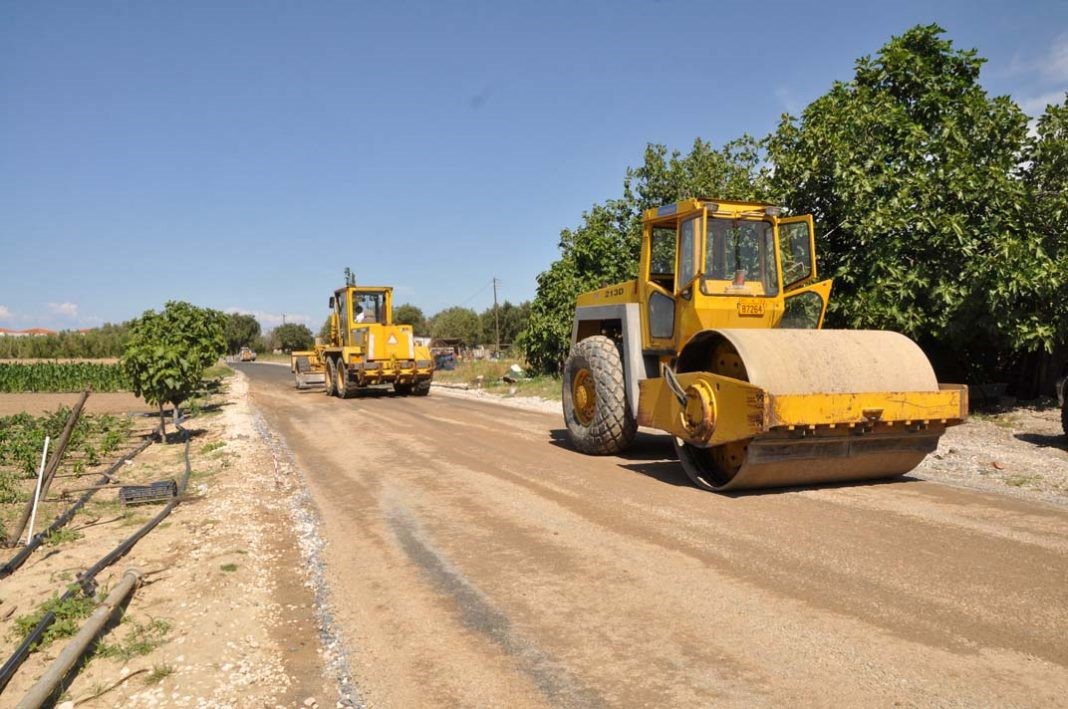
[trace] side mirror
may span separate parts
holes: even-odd
[[[328,306],[330,310],[334,309],[335,305],[335,298],[336,297],[332,296],[329,298],[329,302]]]

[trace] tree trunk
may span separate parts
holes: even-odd
[[[176,431],[179,425],[180,419],[180,409],[178,403],[172,402],[173,406],[173,421]]]
[[[161,443],[166,443],[165,417],[163,404],[162,401],[159,405],[160,425],[159,429],[160,433],[160,439]]]

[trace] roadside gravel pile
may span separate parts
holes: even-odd
[[[1010,407],[996,413],[974,413],[966,424],[951,428],[941,440],[937,453],[929,456],[912,474],[919,477],[980,489],[991,490],[1068,507],[1068,438],[1062,435],[1059,411],[1052,401],[1043,401],[1037,404]]]

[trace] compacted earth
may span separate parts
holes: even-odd
[[[293,388],[287,366],[237,363],[221,400],[189,420],[193,476],[186,494],[172,515],[99,579],[105,590],[129,567],[138,567],[147,579],[60,698],[60,706],[644,706],[906,704],[1043,706],[1062,704],[1068,689],[1068,450],[1053,406],[1017,407],[978,416],[944,436],[938,451],[907,477],[889,482],[716,495],[692,488],[676,462],[669,438],[645,430],[625,456],[587,457],[569,447],[557,404],[435,388],[430,397],[401,397],[382,391],[344,401]],[[70,526],[77,534],[37,551],[25,567],[0,583],[0,648],[8,655],[18,641],[18,622],[159,509],[119,507],[107,489]],[[123,470],[126,483],[179,476],[184,463],[181,444],[153,444]],[[31,656],[0,699],[0,706],[14,704],[64,645],[59,638]]]
[[[692,488],[678,466],[668,437],[645,431],[624,456],[587,457],[570,448],[556,406],[524,402],[515,408],[476,392],[435,391],[426,399],[381,393],[342,400],[294,390],[285,366],[239,365],[249,378],[251,402],[267,423],[293,477],[302,479],[311,497],[321,538],[321,599],[347,664],[349,697],[372,706],[498,706],[841,704],[1049,705],[1063,703],[1068,687],[1068,458],[1052,407],[1020,408],[982,416],[952,430],[916,473],[892,482],[802,488],[719,496]]]

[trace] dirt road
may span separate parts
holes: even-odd
[[[920,480],[734,496],[711,494],[692,488],[674,462],[668,438],[643,434],[627,457],[588,458],[568,448],[560,417],[433,395],[427,398],[369,397],[345,401],[292,389],[287,368],[239,364],[251,378],[252,400],[291,448],[320,510],[330,607],[349,651],[355,682],[365,702],[375,706],[687,706],[777,704],[1063,705],[1068,692],[1068,510]]]

